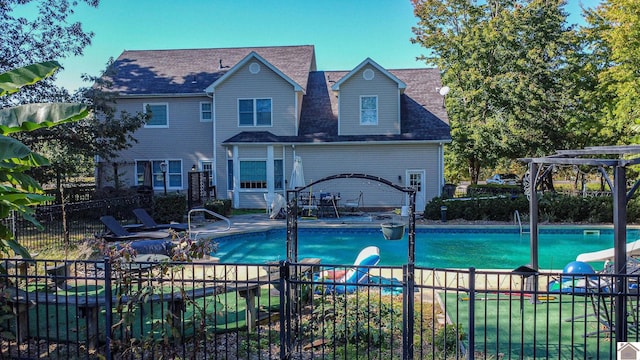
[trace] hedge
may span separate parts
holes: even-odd
[[[478,220],[501,221],[513,221],[513,217],[516,210],[524,217],[529,213],[529,202],[525,195],[509,196],[502,195],[490,197],[474,197],[462,199],[433,198],[426,206],[423,216],[427,219],[437,220],[441,219],[441,207],[446,206],[446,216],[448,220],[461,219],[473,221]],[[597,223],[609,223],[613,221],[613,211],[612,198],[608,196],[604,197],[582,197],[567,195],[551,192],[546,192],[538,199],[540,222],[574,222]],[[627,223],[640,223],[640,200],[635,196],[627,205]]]

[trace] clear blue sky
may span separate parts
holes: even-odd
[[[103,69],[109,57],[117,58],[123,50],[173,49],[289,45],[315,45],[318,70],[350,70],[368,57],[387,69],[427,67],[423,62],[417,62],[415,58],[425,53],[425,48],[409,43],[412,36],[411,28],[417,24],[410,0],[275,0],[102,0],[98,8],[91,8],[82,4],[72,19],[82,22],[85,29],[96,33],[91,46],[86,48],[83,56],[60,60],[65,69],[58,73],[58,83],[72,91],[83,85],[80,79],[82,73],[97,75]],[[568,0],[567,11],[571,14],[570,23],[580,22],[580,3],[585,7],[594,7],[601,0]]]

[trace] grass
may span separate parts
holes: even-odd
[[[600,337],[584,335],[598,331],[600,325],[595,316],[588,316],[593,313],[589,297],[567,295],[557,296],[547,301],[532,303],[526,298],[501,294],[477,294],[475,305],[475,351],[494,358],[500,358],[505,353],[509,357],[525,359],[544,358],[564,359],[583,358],[608,358],[615,353],[615,342],[610,338],[611,334],[600,329]],[[440,295],[447,307],[452,323],[461,324],[465,332],[469,333],[468,309],[470,304],[468,299],[450,293]]]
[[[112,310],[114,334],[117,339],[129,338],[147,341],[159,341],[166,337],[173,338],[189,338],[201,333],[215,333],[247,329],[245,316],[246,302],[235,292],[185,300],[183,317],[184,322],[171,325],[174,321],[169,310],[167,302],[157,303],[145,302],[143,297],[140,301],[136,298],[127,303],[115,305]],[[41,336],[46,333],[48,338],[60,342],[82,342],[86,340],[87,325],[85,315],[76,312],[76,307],[52,304],[46,305],[40,304],[29,311],[29,331],[34,336]],[[279,308],[279,297],[270,296],[269,289],[263,288],[255,302],[262,313],[273,311]],[[83,287],[69,288],[65,294],[69,296],[88,297],[96,296],[105,292],[102,286]],[[99,323],[100,339],[104,342],[106,309],[101,308],[98,318]]]

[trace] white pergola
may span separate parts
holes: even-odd
[[[608,184],[612,192],[613,202],[614,254],[615,274],[626,274],[626,238],[627,216],[627,203],[640,185],[640,181],[636,182],[631,188],[627,190],[626,168],[630,166],[640,164],[640,145],[629,145],[625,146],[611,146],[589,147],[578,150],[560,150],[553,155],[536,158],[519,159],[529,165],[530,203],[530,266],[537,271],[539,266],[538,261],[538,199],[536,195],[538,172],[542,165],[572,165],[597,167],[601,174]],[[616,297],[615,331],[616,341],[626,341],[626,297],[621,295]],[[615,289],[626,289],[626,278],[622,276],[616,276]],[[613,179],[608,176],[607,168],[612,169]]]

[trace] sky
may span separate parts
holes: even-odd
[[[386,69],[411,68],[426,68],[424,63],[415,59],[426,52],[419,44],[411,44],[412,29],[417,23],[410,0],[182,0],[102,0],[98,8],[90,8],[82,2],[71,20],[81,22],[85,30],[95,32],[92,44],[86,48],[83,55],[59,60],[65,68],[57,74],[57,83],[71,91],[83,86],[81,74],[99,75],[110,57],[116,58],[125,50],[140,50],[297,45],[314,45],[318,70],[350,70],[369,57]],[[590,8],[596,6],[600,0],[569,0],[566,9],[570,16],[570,23],[581,23],[580,6]]]

